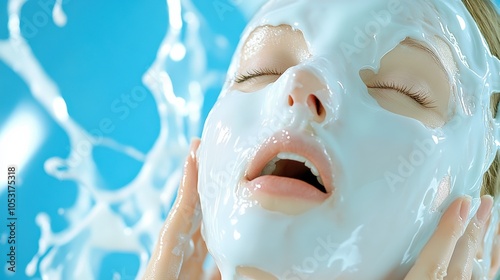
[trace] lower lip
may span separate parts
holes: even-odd
[[[324,202],[331,194],[321,192],[311,185],[303,181],[291,178],[270,175],[266,175],[257,178],[244,184],[243,186],[253,193],[262,193],[273,196],[283,197],[316,202]]]

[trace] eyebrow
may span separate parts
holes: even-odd
[[[410,47],[417,48],[426,52],[431,55],[432,58],[444,73],[447,79],[449,80],[448,73],[443,63],[438,57],[433,50],[426,46],[420,42],[411,38],[407,38],[401,42],[401,44]]]

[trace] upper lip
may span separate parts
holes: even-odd
[[[250,181],[260,176],[261,172],[269,161],[276,157],[280,153],[291,153],[296,154],[305,158],[315,166],[319,172],[319,176],[323,182],[327,194],[332,193],[334,189],[333,184],[333,169],[331,165],[331,159],[321,144],[320,145],[314,137],[300,133],[296,133],[286,130],[281,130],[265,140],[254,156],[253,160],[251,160],[245,173],[245,180]]]

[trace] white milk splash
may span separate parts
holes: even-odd
[[[170,20],[167,31],[154,62],[143,76],[143,82],[155,99],[160,121],[160,133],[149,152],[144,154],[132,147],[123,145],[112,139],[93,135],[84,129],[68,115],[65,102],[56,84],[46,72],[35,56],[20,30],[20,12],[27,0],[8,0],[8,21],[9,39],[0,41],[0,59],[26,83],[35,99],[67,134],[71,145],[69,158],[49,158],[44,165],[47,173],[61,180],[72,180],[78,185],[78,192],[75,205],[63,213],[68,222],[68,227],[57,233],[52,230],[49,214],[41,212],[37,215],[36,222],[41,229],[38,251],[26,268],[25,274],[32,278],[38,270],[43,279],[93,279],[97,277],[100,263],[107,253],[120,252],[134,254],[140,256],[140,265],[137,276],[142,275],[149,259],[150,251],[156,241],[159,230],[164,221],[164,216],[175,194],[181,174],[182,163],[188,148],[189,139],[197,134],[199,129],[201,108],[204,98],[203,94],[207,88],[222,81],[224,74],[207,70],[207,59],[199,28],[204,19],[189,0],[166,0]],[[126,185],[117,190],[104,190],[98,186],[98,171],[92,155],[92,149],[98,146],[105,146],[143,162],[142,168],[136,177]],[[188,60],[190,76],[185,88],[189,90],[181,96],[175,94],[168,70],[175,66],[175,61]],[[61,0],[56,0],[52,13],[54,23],[60,27],[66,24],[67,18],[63,10]],[[125,221],[134,217],[139,220],[130,227]],[[58,255],[64,254],[71,253],[62,264]],[[129,277],[115,272],[114,279]]]

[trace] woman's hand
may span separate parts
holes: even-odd
[[[468,225],[466,223],[471,203],[470,198],[460,198],[453,202],[444,214],[434,234],[425,246],[416,262],[405,279],[409,280],[438,279],[484,279],[479,277],[484,277],[486,276],[473,275],[473,269],[476,256],[481,247],[493,203],[492,196],[483,196],[481,199],[481,204],[475,216]]]
[[[197,188],[197,170],[196,151],[199,145],[200,140],[194,140],[191,145],[190,152],[185,163],[183,176],[176,200],[164,224],[156,246],[145,273],[142,279],[207,279],[203,270],[203,263],[207,254],[206,246],[200,232],[201,213]],[[466,224],[467,216],[470,209],[470,198],[461,198],[454,201],[443,215],[436,231],[422,251],[416,262],[405,279],[409,280],[438,279],[473,279],[473,273],[474,261],[481,245],[493,203],[491,196],[483,196],[476,215],[467,226]],[[220,279],[220,274],[216,268],[208,279]]]
[[[164,224],[154,251],[151,257],[143,279],[204,279],[203,265],[207,252],[206,246],[200,232],[201,216],[201,212],[198,193],[197,192],[197,168],[196,151],[200,143],[198,138],[191,143],[190,151],[185,163],[183,176],[176,200]],[[210,279],[220,279],[218,271],[215,271]]]

